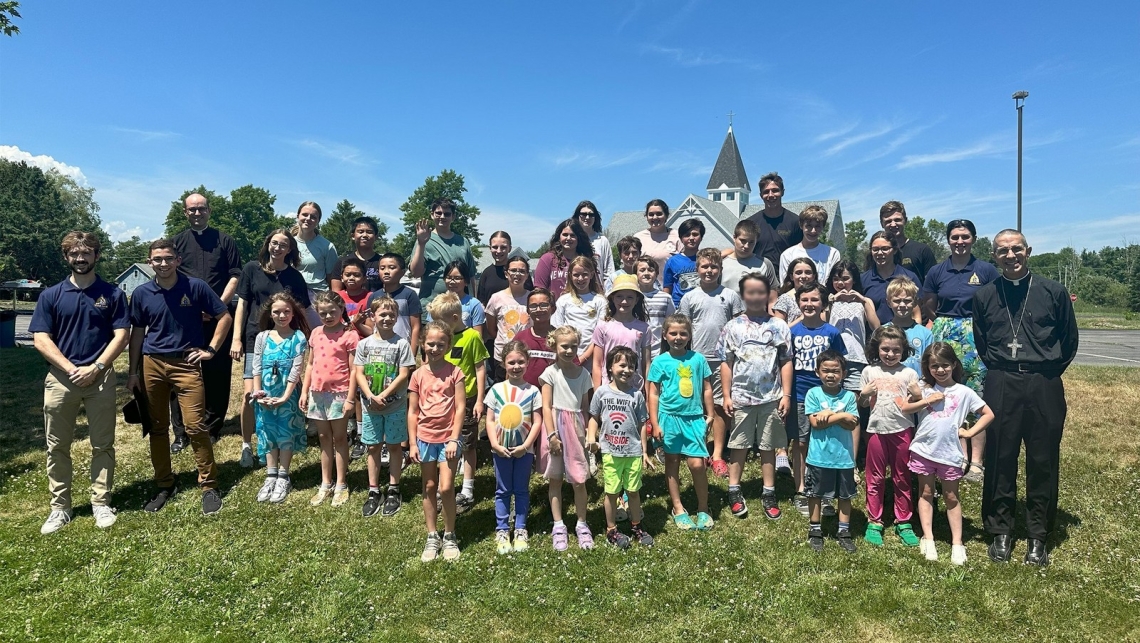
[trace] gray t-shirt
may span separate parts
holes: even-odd
[[[744,312],[744,305],[739,295],[719,284],[714,290],[706,292],[703,288],[698,287],[686,293],[681,301],[677,311],[691,318],[693,329],[692,350],[701,353],[708,361],[719,362],[717,344],[722,330],[730,319]]]
[[[336,248],[329,240],[319,234],[306,243],[300,236],[296,237],[300,258],[300,265],[298,269],[302,275],[309,289],[316,291],[325,291],[329,289],[325,278],[333,273],[338,260]]]
[[[590,413],[599,422],[599,445],[602,452],[617,457],[640,457],[643,453],[641,438],[641,430],[648,418],[646,403],[641,391],[624,392],[607,383],[596,390],[590,405]]]
[[[354,361],[354,365],[363,367],[365,376],[370,380],[370,389],[373,395],[379,395],[398,375],[400,367],[415,368],[415,361],[408,341],[395,333],[390,339],[385,340],[376,333],[358,342]],[[401,399],[395,404],[390,404],[378,413],[387,414],[407,408],[406,385],[404,389],[397,392]]]
[[[768,259],[761,256],[753,255],[743,260],[739,260],[731,254],[723,259],[721,284],[740,295],[739,281],[747,273],[758,273],[768,278],[770,285],[774,288],[778,286],[775,270],[772,264]]]

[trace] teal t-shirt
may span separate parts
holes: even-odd
[[[822,429],[812,428],[806,462],[812,466],[831,469],[851,469],[855,468],[853,444],[853,433],[835,424]],[[826,410],[849,413],[859,416],[854,392],[844,390],[834,396],[825,393],[822,388],[817,386],[808,391],[804,404],[806,414],[811,415]]]
[[[652,361],[649,372],[648,382],[660,384],[660,391],[658,412],[660,417],[666,414],[684,416],[705,416],[702,399],[703,383],[711,374],[707,359],[702,355],[691,350],[679,359],[674,357],[667,351],[658,356]]]
[[[455,233],[448,239],[444,239],[433,231],[424,249],[424,271],[419,292],[419,297],[422,309],[426,311],[428,303],[436,296],[447,291],[443,272],[447,265],[454,261],[460,261],[467,264],[469,274],[476,274],[475,263],[470,244],[462,235]]]

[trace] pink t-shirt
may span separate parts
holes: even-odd
[[[330,333],[326,332],[325,326],[319,326],[310,333],[309,345],[313,355],[310,379],[310,390],[322,392],[344,392],[348,390],[352,363],[360,337],[355,329],[349,327]]]
[[[455,388],[457,383],[463,391],[464,376],[462,370],[448,362],[445,367],[441,368],[438,377],[426,363],[412,373],[408,387],[409,393],[417,393],[419,411],[417,427],[417,439],[430,444],[441,444],[450,440],[456,406]]]
[[[497,322],[493,356],[496,362],[501,361],[503,347],[521,331],[531,325],[526,303],[527,297],[525,293],[516,299],[508,288],[492,294],[486,305],[485,310],[486,315],[494,316]]]
[[[632,235],[642,242],[642,253],[653,258],[658,263],[658,280],[664,276],[664,267],[669,257],[680,252],[682,247],[677,231],[671,228],[665,233],[662,239],[659,235],[659,240],[654,240],[654,236],[647,228]]]
[[[592,343],[601,349],[603,357],[603,367],[601,377],[602,385],[609,383],[609,376],[608,369],[604,367],[606,363],[606,357],[612,349],[621,346],[628,347],[638,355],[638,367],[630,381],[631,388],[635,390],[642,388],[643,379],[641,374],[646,366],[642,362],[645,355],[643,351],[649,349],[652,339],[647,322],[635,319],[627,324],[614,320],[605,320],[598,322],[593,331]]]

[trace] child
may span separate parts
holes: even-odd
[[[257,496],[257,502],[282,503],[291,488],[289,469],[293,453],[306,447],[305,419],[298,412],[298,392],[295,385],[300,378],[307,343],[305,337],[308,330],[304,312],[296,301],[286,292],[271,295],[262,309],[259,325],[263,330],[257,335],[253,351],[253,392],[250,397],[255,401],[257,444],[259,456],[266,460],[266,479]]]
[[[343,299],[333,292],[326,291],[317,294],[314,304],[323,325],[313,330],[310,336],[309,366],[306,371],[301,393],[301,409],[317,426],[321,449],[322,484],[309,503],[315,507],[331,496],[334,508],[342,505],[350,498],[346,480],[349,455],[347,429],[348,419],[354,415],[356,381],[351,376],[351,363],[360,338],[356,331],[346,323]]]
[[[353,258],[361,262],[364,266],[364,275],[367,285],[367,290],[371,292],[380,290],[382,286],[378,265],[381,257],[375,250],[375,243],[378,237],[378,224],[374,218],[363,216],[353,220],[350,227],[353,246],[353,252],[344,255],[338,260],[329,276],[331,291],[342,291],[346,289],[343,280],[343,268],[348,260]]]
[[[420,339],[422,309],[417,292],[401,283],[406,270],[406,265],[402,255],[390,252],[380,256],[379,267],[382,289],[373,293],[372,298],[387,296],[396,301],[399,307],[399,315],[394,330],[396,334],[406,339],[412,347],[417,346]]]
[[[680,253],[671,256],[665,264],[663,278],[663,290],[671,295],[675,306],[679,307],[682,296],[699,284],[699,277],[697,271],[696,256],[705,232],[704,224],[698,219],[693,218],[685,221],[679,226],[679,235],[682,246]]]
[[[616,277],[606,299],[608,307],[604,319],[595,326],[591,340],[593,359],[592,379],[595,390],[609,381],[608,370],[605,363],[611,351],[620,346],[627,347],[638,355],[641,368],[633,373],[630,385],[636,390],[643,390],[644,376],[648,370],[651,336],[649,332],[648,317],[644,304],[644,297],[638,287],[635,276],[622,274]]]
[[[606,312],[607,302],[602,293],[593,259],[582,255],[571,260],[565,291],[556,302],[557,309],[550,322],[556,327],[567,325],[574,327],[579,333],[580,341],[578,357],[581,364],[589,370],[593,365],[591,340],[594,328]]]
[[[551,318],[555,310],[555,297],[546,288],[536,288],[527,294],[526,298],[530,321],[530,326],[520,332],[514,337],[528,348],[528,364],[523,379],[530,385],[541,388],[540,376],[555,360],[555,354],[548,345],[547,338],[552,329]]]
[[[399,487],[403,465],[403,444],[408,440],[406,390],[411,371],[416,363],[408,341],[394,333],[394,327],[399,316],[398,303],[387,296],[372,299],[370,310],[375,332],[358,343],[354,363],[354,372],[361,395],[363,414],[361,425],[361,439],[368,449],[367,464],[369,483],[369,493],[362,510],[363,517],[374,516],[383,502],[382,516],[391,517],[401,508],[402,499]],[[389,452],[389,485],[384,497],[380,492],[380,470],[383,463],[383,449],[386,445]]]
[[[820,386],[820,380],[817,374],[817,358],[826,350],[834,351],[842,355],[846,349],[840,331],[833,326],[823,321],[822,316],[825,291],[818,283],[813,282],[796,290],[797,308],[802,311],[801,323],[790,325],[794,365],[797,429],[793,444],[793,475],[797,491],[793,499],[796,509],[807,517],[809,508],[804,492],[804,466],[811,430],[809,419],[805,411],[806,396],[809,389]],[[824,512],[831,516],[834,510],[829,502]]]
[[[458,454],[461,449],[461,435],[465,402],[464,375],[459,368],[446,361],[453,339],[451,328],[442,322],[431,322],[425,327],[422,346],[425,363],[411,375],[408,390],[408,428],[411,461],[420,463],[423,482],[423,497],[422,504],[428,535],[421,558],[422,562],[434,561],[441,553],[441,541],[437,531],[437,487],[441,499],[445,528],[442,540],[442,555],[444,560],[453,561],[459,558],[460,552],[455,531],[455,503],[454,480]]]
[[[705,357],[689,348],[692,329],[689,319],[680,313],[666,318],[663,328],[663,350],[653,361],[647,378],[650,383],[648,401],[650,420],[655,437],[664,441],[665,468],[674,524],[682,530],[709,530],[715,525],[708,511],[708,485],[705,462],[708,455],[706,435],[714,420],[710,371]],[[682,455],[687,461],[697,498],[697,519],[695,524],[680,500],[679,468]]]
[[[754,255],[755,246],[759,235],[759,229],[756,223],[749,219],[743,219],[735,226],[733,239],[734,243],[733,252],[723,258],[722,273],[722,283],[729,289],[741,295],[739,283],[745,273],[756,273],[766,277],[769,283],[776,283],[776,273],[771,261],[762,256]]]
[[[364,262],[354,256],[342,260],[341,279],[344,290],[335,291],[344,300],[346,313],[354,327],[360,332],[364,321],[370,316],[367,303],[371,293],[366,287]]]
[[[856,549],[850,530],[851,499],[858,493],[854,477],[855,457],[853,433],[859,426],[856,397],[853,393],[842,388],[846,365],[844,357],[834,350],[825,350],[816,358],[816,373],[821,383],[807,391],[804,406],[811,425],[811,436],[806,461],[804,493],[809,499],[809,522],[808,543],[817,552],[823,550],[823,535],[821,527],[822,500],[838,498],[838,528],[836,536],[839,544],[846,552],[853,553]]]
[[[827,321],[841,332],[844,343],[848,370],[844,382],[845,389],[856,393],[862,389],[861,374],[873,356],[866,353],[868,326],[872,332],[880,326],[873,300],[862,294],[861,277],[855,264],[848,260],[841,260],[832,267],[827,279],[828,299],[825,312]],[[861,432],[865,429],[868,417],[866,408],[860,408]],[[861,442],[856,442],[857,463],[862,464],[858,457],[862,446]]]
[[[918,373],[900,363],[910,353],[905,333],[897,327],[888,325],[879,328],[873,334],[866,348],[873,363],[862,371],[858,399],[859,406],[871,408],[867,425],[866,476],[868,526],[865,541],[874,546],[883,545],[883,499],[887,488],[886,469],[890,467],[894,501],[895,532],[905,546],[917,546],[919,542],[910,523],[912,516],[911,478],[907,465],[914,426],[912,413],[903,413],[899,408],[909,400],[919,398]]]
[[[605,368],[608,374],[608,382],[596,390],[590,405],[590,418],[587,439],[587,450],[602,452],[605,499],[604,504],[607,522],[606,540],[624,551],[630,547],[630,537],[618,531],[616,524],[618,498],[624,488],[628,499],[632,536],[642,545],[651,546],[654,540],[641,526],[642,517],[639,492],[642,485],[642,467],[652,470],[654,465],[646,450],[648,443],[646,431],[648,415],[644,396],[639,387],[633,386],[633,378],[639,371],[638,353],[625,346],[618,346],[607,353]],[[599,427],[603,427],[599,441]]]
[[[754,447],[760,450],[763,483],[762,502],[765,516],[774,521],[782,516],[775,495],[775,450],[785,448],[788,443],[784,420],[791,408],[793,366],[791,360],[791,335],[786,322],[768,316],[771,278],[756,272],[747,272],[741,277],[737,286],[743,294],[745,314],[733,318],[726,325],[717,343],[724,397],[724,410],[733,417],[733,428],[726,443],[730,451],[728,494],[729,507],[734,517],[745,518],[748,512],[740,484],[747,452]]]
[[[461,514],[467,512],[474,504],[473,490],[479,423],[484,411],[484,393],[486,389],[486,362],[488,355],[480,333],[464,324],[459,297],[453,292],[447,292],[435,297],[428,306],[428,312],[435,320],[447,324],[453,333],[453,343],[445,359],[463,370],[465,385],[465,413],[461,436],[463,451],[463,482],[461,491],[456,495],[456,511]]]
[[[783,279],[779,297],[773,307],[773,315],[787,322],[790,326],[802,318],[802,314],[796,302],[796,289],[819,281],[819,274],[814,263],[809,258],[794,259],[789,265],[787,276]]]
[[[590,374],[575,361],[580,340],[578,331],[571,326],[560,326],[550,333],[547,344],[556,353],[556,362],[545,370],[540,377],[542,395],[544,439],[540,444],[540,459],[539,468],[549,482],[549,498],[554,524],[551,537],[555,551],[566,551],[568,544],[568,533],[562,517],[562,481],[564,477],[572,485],[577,523],[575,533],[580,549],[592,549],[594,544],[592,533],[586,521],[587,509],[586,480],[589,474],[585,446],[586,417],[589,409]]]
[[[508,282],[508,287],[491,295],[486,307],[486,317],[485,334],[492,343],[494,362],[501,363],[503,346],[531,324],[527,307],[527,292],[525,285],[529,280],[529,263],[525,257],[511,257],[508,261],[506,274]],[[495,381],[502,381],[506,377],[498,371],[501,366],[496,368],[494,375]]]
[[[648,255],[641,255],[637,260],[637,273],[638,285],[645,299],[651,338],[651,356],[655,357],[661,352],[662,338],[661,328],[665,319],[677,312],[671,293],[661,290],[657,284],[658,278],[658,266],[656,261]]]
[[[467,293],[467,287],[471,280],[468,264],[463,261],[453,261],[444,268],[444,280],[447,290],[457,296],[461,307],[461,319],[465,328],[470,328],[476,330],[482,338],[485,316],[485,308],[481,302]],[[433,321],[429,306],[427,321]]]
[[[937,560],[932,527],[935,504],[935,480],[940,480],[952,539],[951,563],[963,565],[968,560],[962,538],[962,516],[958,488],[967,460],[959,439],[969,439],[986,428],[994,419],[993,412],[972,389],[962,384],[964,377],[963,367],[952,346],[938,341],[924,352],[921,362],[923,377],[922,400],[899,407],[902,413],[924,411],[910,447],[909,469],[918,475],[921,492],[918,506],[923,535],[919,548],[927,560]],[[978,419],[970,429],[961,428],[970,413],[978,413]]]
[[[819,205],[809,205],[799,214],[799,225],[802,231],[803,237],[801,242],[786,249],[780,256],[780,279],[786,279],[791,261],[798,258],[808,258],[814,262],[818,274],[829,275],[833,266],[840,261],[841,256],[838,250],[819,241],[820,236],[828,218],[827,212]]]
[[[513,340],[504,346],[503,366],[507,379],[491,387],[488,398],[487,413],[488,439],[491,446],[496,483],[495,502],[496,528],[496,548],[498,553],[522,552],[528,550],[528,533],[526,527],[526,519],[529,512],[529,481],[534,459],[533,446],[542,430],[542,397],[540,389],[526,382],[523,377],[528,367],[528,349],[519,341]],[[515,522],[512,546],[509,522],[513,497]]]
[[[493,263],[485,268],[481,275],[478,283],[476,297],[485,307],[493,294],[509,287],[506,273],[508,259],[516,255],[512,250],[512,241],[509,233],[501,230],[491,233],[488,248]],[[529,291],[534,287],[528,275],[524,288]],[[489,353],[492,348],[488,347]]]
[[[891,324],[898,327],[904,331],[910,348],[908,357],[904,360],[903,364],[917,373],[922,372],[921,357],[933,341],[933,336],[930,330],[914,321],[913,316],[918,307],[918,287],[908,279],[894,279],[886,286],[886,294],[887,300],[894,314]]]
[[[642,253],[642,245],[641,240],[633,236],[626,236],[619,240],[617,245],[622,266],[607,277],[604,285],[607,293],[611,289],[614,279],[622,275],[628,275],[636,277],[636,268],[637,261]]]

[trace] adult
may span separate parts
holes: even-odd
[[[232,315],[234,311],[230,304],[235,295],[242,266],[240,254],[236,244],[229,235],[209,225],[211,212],[207,197],[195,193],[187,196],[184,202],[184,212],[190,227],[171,239],[176,253],[181,259],[179,270],[183,275],[203,280],[229,309]],[[220,438],[222,427],[228,412],[233,362],[226,350],[201,365],[205,393],[205,425],[214,443]],[[170,417],[174,439],[170,447],[172,453],[179,453],[189,445],[179,403],[173,395],[170,400]],[[203,318],[203,336],[212,337],[216,329],[217,321],[214,317]],[[233,337],[226,337],[227,345]]]
[[[445,197],[434,200],[430,206],[432,221],[419,221],[416,225],[416,244],[410,263],[411,276],[421,278],[419,293],[421,309],[425,311],[434,297],[447,291],[444,279],[446,266],[455,260],[467,263],[469,275],[476,275],[476,267],[469,240],[451,230],[455,219],[456,205],[451,199]],[[477,283],[472,279],[469,284],[469,292],[475,292]]]
[[[761,211],[749,217],[760,229],[755,254],[762,255],[777,266],[784,251],[802,241],[803,233],[799,225],[799,216],[782,206],[782,199],[784,192],[784,182],[778,173],[772,172],[761,177],[758,184],[764,207]]]
[[[302,275],[308,288],[308,294],[311,302],[317,292],[328,291],[331,286],[331,277],[334,273],[339,256],[334,244],[319,233],[319,224],[323,216],[320,206],[312,201],[306,201],[297,208],[296,223],[291,231],[297,242],[300,259],[298,269]],[[306,309],[306,316],[311,329],[320,325],[320,319],[314,307]]]
[[[96,526],[106,529],[115,523],[116,515],[110,504],[115,469],[116,379],[113,362],[127,345],[130,324],[126,297],[121,290],[97,276],[94,269],[100,255],[101,245],[97,236],[88,232],[73,231],[64,236],[61,245],[62,254],[70,269],[70,277],[45,290],[38,299],[29,327],[35,347],[49,364],[44,391],[44,422],[47,447],[47,473],[51,497],[49,516],[41,528],[41,534],[54,533],[71,521],[73,472],[71,452],[77,416],[81,405],[86,413],[91,452],[91,504]]]
[[[203,421],[205,394],[201,363],[211,360],[224,345],[232,319],[225,305],[204,281],[178,273],[180,258],[171,241],[160,238],[149,245],[148,257],[156,277],[133,290],[130,302],[131,335],[130,340],[128,389],[146,391],[152,424],[150,435],[151,457],[158,492],[143,507],[148,512],[159,512],[178,491],[168,446],[168,400],[172,390],[177,396],[198,471],[198,483],[203,491],[201,502],[203,514],[217,514],[223,502],[217,490],[217,470],[212,443]],[[214,334],[207,340],[203,333],[202,315],[217,319]]]
[[[933,251],[927,244],[907,238],[905,228],[908,220],[905,208],[901,202],[891,200],[881,206],[879,216],[882,229],[887,233],[887,237],[895,246],[898,251],[896,255],[896,261],[904,268],[918,276],[920,285],[929,271],[937,262]]]
[[[975,226],[970,220],[956,219],[947,224],[946,234],[951,253],[947,259],[931,268],[924,281],[922,292],[924,316],[935,319],[931,328],[934,342],[947,342],[952,346],[963,365],[966,385],[981,395],[986,374],[985,365],[979,357],[973,334],[973,297],[981,287],[997,279],[1000,275],[994,266],[973,256],[972,249],[977,237]],[[982,482],[984,471],[982,458],[986,440],[986,432],[981,432],[970,439],[970,463],[964,479],[971,482]]]
[[[1060,446],[1067,410],[1062,375],[1075,357],[1079,342],[1076,318],[1069,294],[1062,284],[1030,272],[1028,261],[1032,249],[1019,231],[1006,229],[994,238],[994,256],[1003,276],[978,290],[973,297],[974,331],[981,358],[988,368],[983,397],[996,416],[987,429],[982,505],[983,527],[994,537],[988,552],[994,562],[1005,562],[1011,558],[1017,491],[1018,459],[1023,442],[1026,456],[1026,522],[1029,541],[1024,562],[1042,566],[1049,564],[1047,540],[1054,527],[1058,500]]]
[[[479,278],[476,294],[476,298],[485,306],[493,294],[507,288],[509,284],[506,275],[507,263],[510,257],[526,255],[521,250],[517,250],[512,247],[512,240],[509,233],[501,230],[492,233],[489,239],[488,249],[493,263],[486,267]],[[533,283],[529,275],[525,286],[528,291],[533,289]]]
[[[863,294],[873,302],[877,316],[882,324],[890,323],[893,318],[893,311],[887,298],[886,291],[888,283],[894,279],[903,278],[911,281],[919,288],[922,282],[915,273],[903,267],[896,262],[897,250],[887,231],[878,231],[872,235],[869,243],[870,251],[870,259],[861,277],[864,289]]]
[[[568,282],[570,262],[578,256],[593,257],[593,248],[589,241],[588,234],[576,220],[572,218],[559,223],[549,240],[549,250],[541,256],[534,272],[533,282],[535,286],[548,289],[557,297],[562,295]]]
[[[230,348],[230,357],[236,360],[245,358],[243,381],[244,389],[240,423],[243,444],[240,461],[241,467],[252,468],[257,463],[252,448],[252,439],[254,431],[254,411],[249,397],[253,390],[253,353],[257,335],[260,330],[258,325],[262,307],[274,293],[288,292],[298,303],[303,310],[311,306],[305,279],[297,269],[300,259],[297,242],[289,230],[281,228],[271,232],[263,243],[256,260],[248,262],[242,269],[237,292],[238,299],[234,322],[236,328]]]
[[[383,284],[380,277],[379,264],[381,256],[375,249],[375,244],[378,238],[378,223],[372,217],[362,216],[352,220],[350,231],[350,237],[353,247],[353,251],[342,256],[337,260],[329,277],[330,288],[335,291],[345,291],[346,287],[343,282],[342,275],[345,261],[355,259],[363,263],[364,269],[364,276],[369,292],[376,292],[383,289]]]
[[[590,200],[583,200],[577,206],[573,216],[586,232],[593,250],[593,257],[597,266],[600,279],[600,283],[604,283],[614,272],[613,252],[609,240],[602,233],[601,216],[596,206]]]
[[[673,229],[666,226],[669,215],[669,208],[665,201],[658,199],[653,199],[647,203],[645,213],[648,228],[635,233],[633,236],[642,242],[642,254],[652,257],[658,266],[657,275],[663,275],[665,264],[671,256],[680,252],[682,247],[678,233]]]

